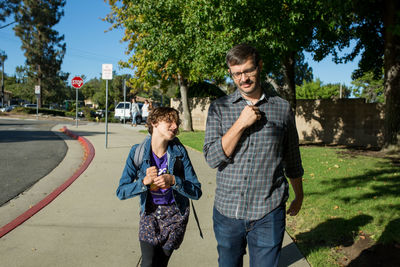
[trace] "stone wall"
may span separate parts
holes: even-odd
[[[381,146],[383,139],[383,132],[384,120],[383,105],[374,103],[365,103],[364,99],[340,99],[336,100],[297,100],[296,121],[300,142],[304,144],[308,143],[313,144],[318,143],[330,145],[347,145],[369,147],[377,147]],[[209,98],[189,98],[189,106],[191,112],[194,130],[205,130],[208,109],[211,101]],[[178,109],[182,114],[182,107],[179,99],[171,99],[171,107]]]
[[[365,103],[365,99],[341,99],[337,100],[297,100],[296,121],[300,141],[303,143],[317,143],[341,145],[348,145],[368,147],[378,147],[382,144],[383,138],[384,115],[383,110],[383,105],[374,103]]]
[[[206,127],[206,122],[208,111],[210,104],[212,101],[211,99],[207,97],[208,98],[189,98],[189,108],[191,111],[193,129],[196,130],[200,130],[204,131]],[[176,98],[174,98],[170,100],[170,106],[178,110],[181,114],[182,115],[183,111],[182,105],[180,99]],[[183,119],[183,116],[180,117]]]

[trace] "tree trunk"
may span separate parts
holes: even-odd
[[[188,85],[186,80],[180,75],[178,75],[178,81],[180,89],[181,97],[183,112],[183,116],[182,127],[184,131],[193,131],[192,122],[188,101]]]
[[[384,79],[385,81],[384,85],[385,89],[385,115],[384,138],[384,147],[387,148],[394,146],[399,148],[400,124],[400,36],[394,32],[394,28],[396,25],[396,18],[400,9],[400,3],[396,0],[386,0],[385,3],[384,28],[385,47],[384,48],[384,69],[385,75]]]
[[[296,99],[295,76],[295,52],[291,52],[283,59],[282,64],[283,85],[281,86],[272,78],[267,75],[266,78],[267,80],[281,96],[289,102],[291,106],[293,112],[295,113],[296,109]]]
[[[283,91],[285,98],[290,104],[293,112],[295,113],[296,109],[296,98],[295,77],[295,53],[291,51],[283,61],[283,70],[284,80]]]

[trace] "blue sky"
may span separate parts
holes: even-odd
[[[104,32],[109,28],[110,24],[101,20],[109,13],[110,9],[108,5],[102,0],[67,0],[66,5],[64,9],[65,13],[60,22],[55,28],[61,34],[65,34],[65,41],[67,45],[67,50],[62,67],[62,71],[70,73],[69,81],[75,76],[83,74],[89,79],[97,77],[101,77],[101,68],[103,63],[113,64],[113,68],[118,74],[133,73],[128,69],[120,69],[117,63],[120,59],[127,61],[128,57],[125,53],[127,44],[119,42],[123,36],[123,30],[115,30]],[[351,74],[357,66],[358,61],[337,65],[333,63],[330,56],[320,62],[316,62],[312,61],[310,56],[306,54],[306,59],[311,67],[313,68],[314,78],[319,78],[324,84],[331,83],[343,83],[347,85],[351,85]],[[15,36],[11,26],[0,29],[0,49],[5,51],[8,57],[5,63],[5,72],[9,75],[13,75],[17,66],[24,65],[25,59],[22,52],[20,39]]]

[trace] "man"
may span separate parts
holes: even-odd
[[[262,61],[256,49],[248,45],[242,44],[234,47],[227,53],[226,60],[230,74],[237,88],[233,94],[220,98],[211,104],[208,114],[205,141],[203,150],[207,163],[213,168],[218,168],[216,180],[217,184],[213,213],[214,231],[218,245],[219,267],[242,266],[247,244],[249,249],[250,266],[277,266],[285,229],[285,203],[288,197],[288,183],[285,176],[289,177],[295,194],[295,198],[286,212],[292,216],[299,212],[303,199],[302,178],[303,172],[298,144],[298,137],[293,115],[289,103],[272,92],[261,87],[260,76],[262,68]]]

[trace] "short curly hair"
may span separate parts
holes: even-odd
[[[148,131],[151,135],[153,132],[153,125],[158,123],[159,122],[163,121],[170,122],[174,122],[177,124],[178,130],[180,125],[181,121],[179,117],[179,113],[176,109],[169,107],[157,107],[151,111],[147,119],[147,123]]]

